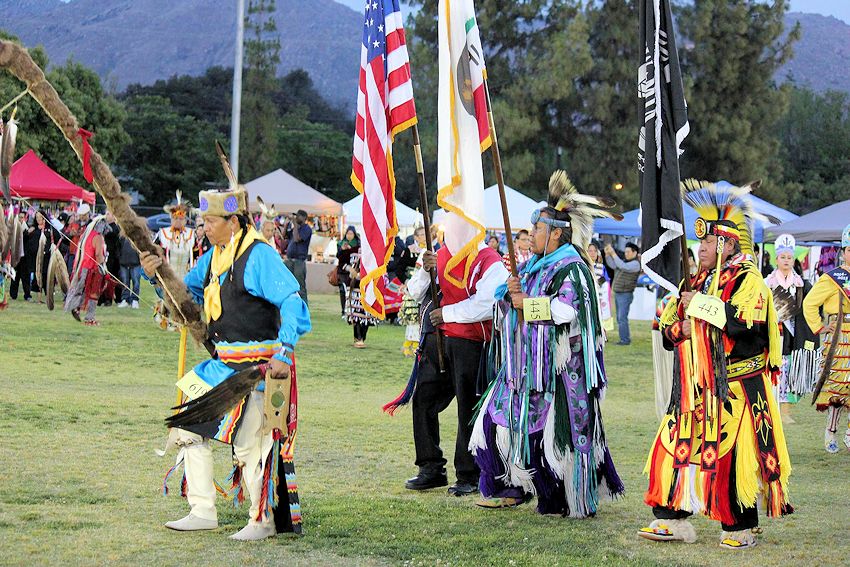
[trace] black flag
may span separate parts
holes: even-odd
[[[690,131],[669,0],[640,0],[640,41],[645,53],[645,59],[638,72],[638,91],[641,120],[638,165],[640,174],[642,239],[642,263],[644,271],[654,282],[671,291],[676,291],[682,276],[681,246],[679,240],[684,233],[679,166],[680,144]]]

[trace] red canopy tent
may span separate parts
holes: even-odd
[[[86,202],[93,205],[95,201],[95,194],[80,187],[70,182],[47,166],[36,154],[33,150],[29,150],[13,164],[10,177],[11,192],[13,197],[36,200],[70,202],[74,200]]]

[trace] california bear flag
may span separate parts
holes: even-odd
[[[472,0],[439,0],[439,88],[438,111],[439,134],[438,141],[438,203],[448,214],[444,222],[445,244],[452,256],[442,277],[457,286],[465,286],[468,276],[468,267],[485,235],[485,228],[482,221],[484,184],[481,153],[490,147],[491,139],[487,116],[487,102],[484,81],[486,74],[482,48]]]

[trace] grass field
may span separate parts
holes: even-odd
[[[340,321],[336,296],[312,296],[313,332],[299,343],[299,442],[296,459],[306,536],[245,544],[226,538],[244,524],[248,510],[219,501],[219,530],[185,535],[165,529],[163,522],[184,516],[188,507],[179,496],[161,496],[161,481],[174,456],[156,457],[167,433],[161,423],[174,399],[178,335],[157,330],[147,309],[99,309],[100,328],[85,328],[65,314],[18,301],[0,315],[0,543],[0,565],[592,565],[602,564],[687,565],[847,565],[850,560],[848,497],[850,493],[850,452],[827,456],[822,447],[823,418],[805,402],[795,408],[796,424],[786,428],[794,469],[790,494],[798,512],[782,520],[764,520],[760,546],[749,552],[722,551],[718,546],[719,525],[701,518],[694,520],[700,539],[695,545],[650,543],[637,539],[634,531],[652,518],[641,497],[646,484],[642,471],[647,451],[656,430],[649,335],[645,325],[634,325],[632,347],[612,346],[606,351],[610,385],[603,411],[613,457],[628,489],[624,500],[604,504],[597,518],[580,521],[537,516],[532,505],[512,510],[482,511],[471,500],[449,497],[442,489],[419,494],[403,489],[404,480],[415,473],[409,408],[392,418],[381,413],[380,406],[397,395],[407,379],[411,362],[400,355],[404,329],[385,325],[370,331],[367,350],[353,350],[351,329]],[[454,405],[443,414],[443,442],[450,464],[455,428]],[[223,481],[231,466],[228,447],[216,446],[217,476]],[[202,349],[190,347],[190,364],[203,359]],[[145,304],[150,302],[150,287],[144,286]]]

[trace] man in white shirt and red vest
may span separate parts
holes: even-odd
[[[446,460],[440,447],[439,414],[448,407],[453,399],[457,398],[458,424],[454,460],[457,482],[448,489],[449,494],[461,496],[478,493],[479,470],[468,448],[471,434],[474,409],[481,393],[477,385],[484,344],[490,339],[496,288],[507,281],[509,273],[502,263],[500,255],[482,242],[476,257],[471,260],[465,287],[456,286],[441,276],[451,255],[445,245],[435,253],[424,252],[422,265],[407,282],[408,292],[423,305],[422,330],[423,338],[420,346],[415,388],[412,399],[413,429],[418,475],[406,481],[406,489],[422,490],[447,486]],[[429,305],[430,272],[436,269],[440,282],[440,308]],[[439,329],[443,336],[444,372],[440,372],[435,329]],[[463,264],[451,273],[459,280],[463,280]]]

